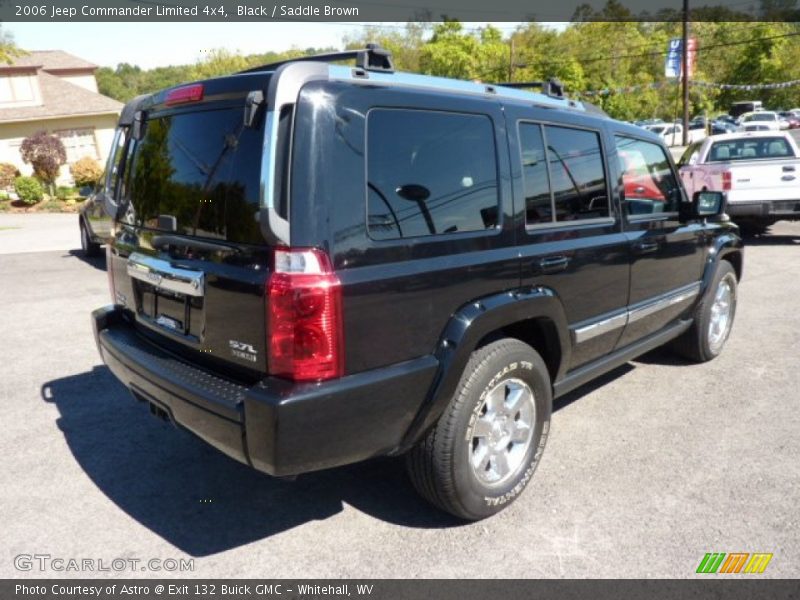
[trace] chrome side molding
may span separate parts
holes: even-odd
[[[629,323],[633,323],[672,306],[694,298],[699,294],[701,287],[701,282],[696,282],[672,291],[666,294],[650,300],[635,308],[626,310],[620,313],[605,317],[593,322],[573,329],[573,335],[575,343],[581,343],[596,337],[624,327]]]
[[[205,278],[203,272],[174,267],[167,261],[136,253],[129,255],[127,266],[127,272],[130,277],[146,282],[158,288],[180,294],[197,297],[203,297],[205,290]]]

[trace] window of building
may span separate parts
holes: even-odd
[[[34,76],[27,74],[22,74],[18,75],[9,75],[0,77],[0,104],[25,103],[34,102],[36,98],[34,88]]]
[[[369,112],[367,124],[368,231],[371,237],[381,240],[466,232],[493,229],[498,226],[498,182],[494,133],[491,121],[487,116],[419,110],[393,109],[375,109]]]
[[[56,131],[55,133],[61,140],[64,145],[67,156],[67,163],[71,164],[86,156],[96,159],[100,158],[99,156],[93,128],[85,128]]]

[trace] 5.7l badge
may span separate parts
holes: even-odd
[[[248,344],[234,340],[229,340],[229,346],[231,350],[231,354],[236,357],[242,359],[252,362],[256,362],[257,358],[257,352],[251,344]]]

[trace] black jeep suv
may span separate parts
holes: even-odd
[[[362,51],[293,61],[170,89],[131,101],[122,113],[103,198],[115,221],[106,257],[113,304],[92,313],[98,349],[111,371],[158,415],[169,418],[233,458],[271,475],[289,476],[385,455],[405,455],[412,482],[422,495],[441,508],[468,520],[490,516],[514,500],[527,485],[546,445],[553,399],[638,355],[670,341],[689,358],[706,362],[720,353],[732,326],[742,268],[742,242],[724,214],[724,196],[711,191],[687,200],[668,151],[653,133],[611,119],[593,106],[565,98],[556,82],[545,82],[541,94],[512,87],[395,73],[388,53],[372,46]],[[355,57],[355,68],[332,63]]]

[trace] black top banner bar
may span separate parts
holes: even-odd
[[[353,22],[390,22],[459,20],[465,22],[514,22],[527,21],[550,22],[585,21],[677,21],[683,19],[683,0],[566,0],[559,2],[548,0],[400,0],[267,0],[260,2],[252,0],[68,0],[51,1],[35,0],[1,0],[0,5],[0,20],[36,22],[106,21],[145,22],[162,21],[231,22],[310,21]],[[800,21],[800,7],[797,0],[723,0],[719,2],[690,2],[690,19],[698,21]]]

